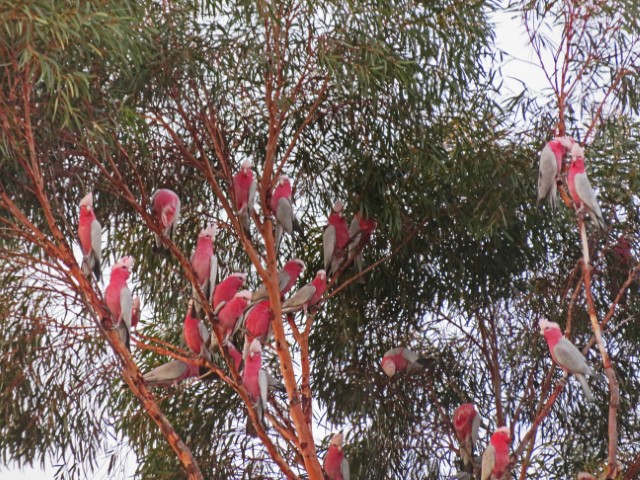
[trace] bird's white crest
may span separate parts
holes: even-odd
[[[506,426],[505,426],[498,428],[495,432],[495,433],[499,433],[498,432],[506,434],[508,436],[510,436],[510,431],[508,427]]]
[[[126,256],[122,258],[112,267],[112,271],[114,269],[121,268],[125,268],[129,271],[131,271],[133,267],[134,263],[134,258],[130,256]]]
[[[322,269],[317,272],[317,276],[321,277],[322,278],[326,278],[326,271],[323,269]]]
[[[341,213],[344,207],[344,206],[343,202],[338,200],[333,205],[333,211],[337,213]]]
[[[278,180],[278,184],[281,185],[285,183],[290,181],[290,178],[286,175],[281,175]]]
[[[232,276],[237,277],[242,279],[244,284],[245,281],[246,283],[247,274],[242,272],[236,272],[231,275]]]
[[[244,289],[246,290],[241,290],[237,292],[234,296],[240,298],[242,298],[248,301],[250,301],[252,297],[252,293],[248,290]]]
[[[561,136],[563,137],[558,137],[557,139],[566,150],[570,151],[575,143],[576,143],[574,139],[572,137],[566,136]]]
[[[214,239],[217,232],[217,226],[215,225],[210,225],[202,229],[199,235],[200,236],[205,236]]]
[[[260,342],[258,338],[254,339],[250,345],[250,354],[254,355],[255,354],[260,354],[262,350],[262,347]]]
[[[340,449],[342,449],[343,441],[343,434],[344,433],[340,432],[336,434],[335,434],[330,441],[330,445],[334,445]]]
[[[81,199],[80,206],[81,207],[85,206],[86,207],[93,207],[93,196],[91,192],[85,196]]]
[[[539,326],[542,331],[543,332],[548,329],[552,328],[560,330],[561,329],[559,325],[555,322],[551,322],[545,319],[541,319],[539,322]]]
[[[574,159],[577,158],[584,158],[584,149],[577,143],[575,143],[571,149],[571,155]]]
[[[241,167],[243,170],[247,170],[251,169],[252,165],[252,161],[250,159],[246,159],[242,162]]]

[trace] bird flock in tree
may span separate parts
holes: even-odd
[[[183,326],[183,337],[188,349],[198,357],[211,361],[216,337],[210,334],[204,322],[205,314],[198,287],[212,308],[214,326],[219,329],[223,341],[221,346],[232,360],[262,425],[267,428],[264,416],[269,390],[285,389],[264,367],[262,360],[263,347],[268,346],[271,336],[271,323],[274,317],[266,286],[261,284],[252,292],[246,289],[247,273],[233,273],[218,283],[218,261],[215,249],[216,225],[202,227],[190,261],[198,283],[189,300]],[[276,275],[284,315],[307,310],[320,302],[327,288],[327,278],[353,263],[359,272],[363,267],[362,251],[377,226],[376,221],[356,212],[349,226],[343,214],[344,204],[338,201],[333,204],[323,235],[323,268],[316,273],[315,278],[285,299],[305,270],[305,262],[296,258],[286,261]],[[565,180],[578,215],[588,214],[597,225],[604,229],[605,224],[593,190],[585,172],[583,148],[571,137],[561,136],[548,142],[540,154],[537,203],[547,200],[553,212],[557,208],[557,185],[563,181],[563,160],[571,152],[571,161]],[[127,284],[134,263],[133,257],[125,256],[112,266],[109,282],[104,292],[104,299],[110,315],[109,326],[117,331],[120,338],[129,350],[131,332],[140,320],[141,310],[140,299],[133,296]],[[596,376],[581,353],[562,333],[558,324],[542,319],[539,326],[549,348],[552,359],[565,371],[574,375],[579,381],[587,400],[594,399],[585,377]],[[82,254],[82,272],[101,282],[102,248],[101,226],[94,213],[93,197],[90,192],[81,200],[78,233]],[[472,475],[479,461],[473,456],[482,419],[473,403],[465,403],[455,409],[451,421],[459,441],[459,453],[463,468]],[[172,239],[180,220],[181,200],[175,192],[164,188],[156,191],[151,200],[152,213],[160,233],[155,233],[155,250],[167,249],[164,239]],[[268,201],[275,224],[275,245],[278,252],[284,234],[291,236],[299,226],[293,212],[291,180],[283,174],[278,179]],[[249,236],[258,185],[249,160],[245,160],[232,180],[231,198],[241,226]],[[481,460],[481,480],[502,479],[508,470],[511,435],[508,426],[499,426],[491,436]],[[173,360],[154,368],[143,377],[148,386],[170,387],[192,377],[215,378],[214,373],[195,363]],[[432,367],[432,361],[403,346],[387,351],[381,362],[382,371],[389,376],[420,373]],[[349,468],[343,449],[343,436],[341,432],[332,436],[323,466],[328,480],[349,480]],[[257,436],[253,423],[247,419],[247,434]],[[234,341],[244,337],[242,353],[236,348]]]

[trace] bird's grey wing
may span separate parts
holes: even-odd
[[[258,376],[260,394],[260,398],[262,405],[266,407],[267,402],[268,386],[268,381],[267,374],[265,369],[261,368],[259,372],[259,378]]]
[[[593,213],[596,218],[593,219],[604,229],[604,222],[602,214],[593,189],[588,178],[585,173],[575,174],[574,182],[576,190],[581,200],[589,210]]]
[[[350,480],[350,473],[349,464],[346,458],[343,457],[343,459],[341,463],[341,467],[340,467],[343,480]]]
[[[420,357],[416,353],[411,350],[407,349],[409,348],[404,348],[402,354],[405,359],[410,363],[416,363]]]
[[[250,186],[247,205],[247,214],[250,218],[251,216],[251,212],[253,211],[254,207],[257,190],[257,179],[254,178]]]
[[[208,300],[211,305],[213,299],[213,295],[215,288],[217,284],[218,262],[217,256],[214,252],[211,258],[210,263],[209,287],[209,296]]]
[[[554,349],[554,354],[559,364],[573,373],[592,374],[591,368],[588,365],[585,358],[575,345],[565,338],[561,338],[555,346]]]
[[[128,331],[130,332],[131,328],[132,312],[133,306],[133,301],[131,292],[127,286],[121,288],[120,295],[121,316],[126,326]]]
[[[335,249],[336,241],[336,228],[332,225],[330,225],[325,228],[323,235],[323,243],[324,267],[328,272]]]
[[[144,375],[144,381],[150,384],[171,383],[185,374],[188,367],[184,362],[178,360],[174,360],[157,367]]]
[[[283,309],[292,309],[297,308],[302,306],[306,303],[312,298],[316,291],[316,287],[310,284],[308,284],[301,288],[283,304]]]
[[[495,465],[495,447],[489,443],[483,455],[482,459],[481,480],[488,480],[491,478],[493,469]]]
[[[476,414],[473,420],[472,425],[471,433],[472,439],[472,446],[477,442],[479,433],[479,429],[482,421],[482,417],[478,414]]]
[[[256,302],[260,300],[265,299],[268,295],[267,289],[265,285],[263,283],[258,289],[254,291],[251,298],[251,302]]]
[[[279,222],[282,226],[285,232],[291,235],[293,230],[293,214],[291,202],[286,198],[281,198],[278,202],[277,218]]]
[[[290,276],[287,272],[286,270],[280,270],[278,273],[278,277],[279,291],[282,291],[290,281]]]
[[[202,321],[198,321],[198,330],[201,337],[206,346],[206,344],[208,340],[210,335],[209,332],[206,327]]]
[[[556,176],[558,173],[557,162],[553,151],[549,148],[545,147],[541,153],[539,165],[538,190],[537,200],[538,204],[551,193],[554,193],[554,187],[556,183]]]
[[[94,220],[91,225],[91,243],[92,249],[98,263],[99,265],[101,262],[101,240],[102,236],[101,231],[101,224],[96,220]]]

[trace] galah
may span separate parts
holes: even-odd
[[[226,344],[231,336],[238,328],[241,321],[242,315],[248,304],[251,299],[251,293],[247,290],[238,291],[233,298],[227,302],[220,304],[220,308],[216,315],[218,324],[224,339],[224,344]]]
[[[323,245],[324,267],[327,272],[335,272],[344,258],[345,250],[350,239],[349,228],[343,216],[343,203],[337,200],[332,207],[332,212],[328,218],[328,223],[323,233]]]
[[[266,430],[267,427],[264,418],[264,414],[267,402],[268,385],[266,372],[262,367],[262,348],[259,339],[255,339],[251,342],[248,354],[245,360],[245,364],[242,376],[242,380],[243,384],[246,389],[259,420]],[[246,430],[248,435],[256,436],[256,432],[250,419],[248,417]]]
[[[105,301],[111,317],[111,321],[121,339],[128,349],[130,349],[130,333],[132,324],[133,304],[132,295],[127,283],[134,262],[132,257],[126,256],[113,265],[109,283],[105,290]]]
[[[269,300],[265,300],[256,304],[248,310],[244,318],[245,342],[243,357],[246,358],[250,346],[254,339],[258,339],[262,343],[266,342],[271,333],[271,322],[274,317],[273,311],[271,309]]]
[[[558,324],[542,318],[539,322],[540,329],[546,340],[553,360],[565,371],[574,375],[580,383],[585,395],[587,401],[593,401],[593,396],[586,379],[586,376],[598,377],[598,376],[588,365],[584,356],[572,342],[565,338]]]
[[[285,175],[281,175],[278,180],[276,187],[273,192],[270,201],[270,207],[276,218],[276,230],[275,241],[276,251],[278,251],[280,243],[282,239],[283,231],[291,235],[293,231],[294,219],[292,203],[292,189],[289,177]]]
[[[452,419],[454,428],[460,442],[460,455],[464,465],[469,464],[473,457],[473,450],[478,438],[479,428],[482,420],[473,403],[465,403],[455,409]]]
[[[140,298],[137,296],[133,298],[132,305],[132,315],[131,326],[134,330],[136,328],[140,320],[141,316],[141,302]]]
[[[585,172],[584,159],[584,150],[577,142],[572,148],[571,153],[572,157],[568,177],[568,186],[572,198],[579,210],[586,209],[593,221],[595,221],[600,228],[605,229],[606,227],[602,214],[593,189]]]
[[[390,377],[392,377],[397,373],[406,371],[408,374],[412,374],[422,372],[426,368],[430,366],[432,362],[431,360],[420,356],[414,352],[405,347],[397,347],[386,352],[383,357],[381,363],[383,371]]]
[[[348,258],[353,258],[353,260],[358,272],[362,271],[363,265],[363,257],[362,250],[364,245],[369,242],[370,239],[373,232],[377,227],[377,222],[373,219],[365,218],[361,212],[357,212],[352,219],[349,230]]]
[[[83,256],[82,265],[82,272],[88,279],[93,274],[98,282],[101,278],[101,225],[96,218],[93,207],[93,198],[92,193],[88,193],[80,202],[80,215],[78,229],[78,236]]]
[[[558,137],[547,143],[540,154],[538,183],[537,206],[547,198],[553,212],[556,208],[557,196],[557,178],[562,169],[563,158],[567,152],[571,149],[574,142],[570,137]]]
[[[305,263],[299,259],[291,259],[278,272],[278,286],[281,296],[289,292],[305,268]],[[253,294],[251,299],[252,303],[268,298],[268,292],[265,285],[261,285]]]
[[[491,435],[490,443],[485,450],[482,459],[481,480],[499,480],[503,478],[509,463],[509,448],[511,439],[508,427],[500,427]]]
[[[153,195],[151,200],[152,206],[152,213],[158,225],[161,227],[162,235],[155,234],[156,246],[159,248],[163,247],[162,237],[171,239],[180,220],[180,213],[181,203],[177,194],[171,190],[167,189],[158,189]]]
[[[326,272],[323,270],[319,270],[316,275],[313,281],[298,290],[282,304],[282,313],[288,313],[298,311],[302,309],[306,315],[307,308],[314,305],[320,300],[326,289]]]
[[[232,299],[239,290],[243,287],[246,282],[247,274],[236,272],[227,277],[216,286],[213,292],[213,306],[214,310],[217,310],[222,302],[227,302]]]
[[[242,354],[240,353],[232,342],[227,342],[225,345],[237,371],[239,372],[241,368],[243,360]]]
[[[149,372],[144,374],[143,378],[148,386],[155,386],[168,387],[175,386],[179,383],[188,378],[199,376],[199,369],[198,365],[177,360],[173,360],[155,368]]]
[[[343,447],[343,435],[341,432],[332,436],[327,453],[324,459],[323,466],[326,477],[330,480],[350,480],[350,475],[349,464],[345,457]]]
[[[254,208],[255,199],[257,190],[257,181],[254,177],[252,170],[251,171],[252,164],[251,160],[247,159],[242,162],[240,171],[233,177],[233,191],[236,213],[240,220],[246,232],[249,232],[249,225],[251,214]]]
[[[195,250],[191,257],[191,265],[196,275],[200,288],[210,304],[213,298],[213,293],[216,287],[218,264],[217,258],[214,247],[214,239],[218,228],[214,225],[202,229],[199,233]],[[203,310],[199,297],[194,286],[191,287],[193,291],[192,296],[197,314]]]
[[[183,335],[188,348],[194,353],[199,356],[211,361],[211,355],[207,347],[208,340],[210,335],[206,327],[202,321],[194,315],[193,302],[194,301],[190,300],[187,313],[184,322]]]

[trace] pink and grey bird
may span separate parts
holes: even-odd
[[[281,296],[289,292],[305,268],[305,265],[303,261],[299,259],[291,259],[278,272],[278,286]],[[263,284],[253,293],[251,301],[255,303],[256,302],[268,298],[268,294],[266,286]]]
[[[284,175],[279,177],[276,187],[273,192],[270,201],[270,207],[276,218],[276,228],[275,241],[276,251],[279,251],[279,246],[282,239],[283,231],[292,236],[294,221],[292,202],[292,188],[288,176]]]
[[[183,335],[188,348],[195,354],[208,360],[212,358],[207,346],[210,335],[206,327],[202,321],[194,315],[193,301],[190,300],[187,313],[184,322]]]
[[[264,418],[264,414],[267,402],[268,386],[267,373],[262,367],[262,348],[259,339],[254,339],[250,345],[248,354],[245,360],[245,364],[242,376],[242,382],[248,393],[253,406],[260,422],[266,430],[267,427]],[[256,436],[256,432],[250,419],[248,417],[246,430],[248,435]]]
[[[349,230],[348,258],[353,258],[353,260],[358,272],[362,271],[363,265],[363,256],[362,251],[364,247],[370,240],[372,234],[377,227],[377,223],[374,219],[366,218],[363,216],[361,212],[357,212],[354,216],[350,225]]]
[[[328,218],[328,223],[323,233],[323,245],[324,267],[327,272],[336,272],[344,258],[345,250],[350,239],[349,228],[343,216],[343,203],[337,200],[332,207],[332,212]]]
[[[161,229],[162,235],[155,234],[156,245],[157,249],[163,247],[162,238],[166,238],[171,239],[176,229],[180,219],[180,213],[181,203],[177,194],[171,190],[167,189],[158,189],[153,195],[151,200],[152,206],[152,213],[156,222]]]
[[[240,170],[233,178],[233,191],[236,213],[240,220],[246,232],[249,232],[249,224],[252,211],[253,212],[257,188],[257,182],[251,169],[252,165],[251,160],[247,159],[242,162]]]
[[[136,329],[141,317],[141,302],[140,298],[137,296],[133,298],[132,309],[132,313],[131,328]]]
[[[131,292],[127,284],[134,262],[132,257],[126,256],[121,259],[112,267],[110,279],[109,283],[105,291],[105,301],[111,317],[111,321],[121,339],[128,349],[130,349],[130,335],[132,323],[133,307],[133,301]]]
[[[348,461],[346,460],[343,448],[343,433],[338,433],[333,436],[330,442],[328,451],[324,458],[323,467],[328,480],[350,480],[350,473]]]
[[[230,337],[236,332],[242,319],[242,315],[248,304],[251,299],[251,293],[247,290],[238,291],[233,298],[227,302],[221,303],[217,312],[217,322],[220,328],[222,336],[224,337],[224,345],[228,342]]]
[[[239,290],[245,285],[247,276],[245,273],[236,272],[226,278],[218,284],[213,293],[213,309],[217,311],[222,302],[227,302],[232,299]]]
[[[80,202],[80,215],[78,229],[78,236],[83,256],[82,265],[82,272],[88,278],[92,273],[99,282],[101,278],[101,226],[96,218],[93,207],[93,198],[92,193],[88,193]]]
[[[203,228],[199,234],[195,250],[191,257],[191,265],[196,275],[199,285],[209,304],[211,304],[213,297],[213,293],[216,287],[218,263],[214,247],[214,243],[217,227],[214,225]],[[203,310],[199,297],[194,286],[192,286],[194,304],[197,314]]]
[[[556,209],[557,195],[557,180],[562,168],[563,159],[565,155],[571,148],[573,144],[573,140],[568,137],[558,137],[547,143],[540,154],[538,184],[537,205],[539,206],[542,201],[548,200],[551,207],[552,211]]]
[[[271,322],[275,316],[271,309],[269,300],[265,300],[256,304],[247,311],[244,319],[245,341],[243,357],[246,358],[250,346],[254,339],[258,339],[261,343],[265,343],[271,334]]]
[[[319,270],[316,275],[313,281],[304,286],[297,291],[282,304],[282,313],[290,313],[302,310],[306,313],[307,309],[319,302],[326,289],[326,272],[323,270]]]
[[[591,218],[600,228],[605,229],[606,227],[603,216],[596,198],[595,193],[585,172],[584,159],[584,150],[577,142],[573,147],[571,151],[572,158],[568,176],[568,185],[571,196],[575,204],[579,210],[585,209],[589,214]]]
[[[431,365],[432,361],[419,355],[405,347],[397,347],[386,352],[382,359],[381,365],[383,370],[389,377],[393,377],[397,373],[406,372],[409,374],[419,373]]]
[[[199,369],[198,365],[177,360],[173,360],[155,368],[149,372],[145,373],[143,377],[148,386],[153,386],[168,387],[175,386],[179,383],[189,378],[199,376]]]
[[[508,427],[500,427],[491,435],[490,443],[483,454],[482,461],[481,480],[499,480],[503,479],[509,463],[509,448],[511,439]]]
[[[481,418],[475,408],[474,404],[470,403],[465,403],[456,408],[453,415],[452,422],[460,443],[460,455],[464,465],[470,464],[473,457],[473,449],[478,440],[479,429],[481,422]]]
[[[546,340],[553,360],[565,371],[574,375],[580,383],[585,395],[587,401],[592,401],[593,397],[585,376],[599,377],[588,365],[585,358],[574,344],[565,338],[558,324],[544,319],[539,321],[540,329]]]

